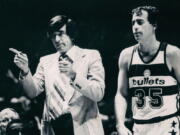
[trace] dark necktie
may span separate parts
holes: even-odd
[[[59,62],[60,61],[64,59],[72,63],[73,63],[73,61],[66,53],[62,53],[59,58]]]

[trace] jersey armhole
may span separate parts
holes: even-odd
[[[168,44],[167,43],[163,43],[164,48],[163,46],[164,50],[164,63],[168,69],[170,73],[170,69],[168,68],[167,61],[167,57],[166,59],[167,55],[167,48]]]
[[[128,66],[128,73],[132,64],[133,58],[134,53],[137,47],[137,45],[134,45],[132,50],[130,62]]]
[[[167,48],[168,44],[166,43],[164,43],[164,63],[170,74],[175,78],[176,78],[173,68],[172,69],[172,66],[170,70],[167,63]]]
[[[163,44],[164,54],[164,63],[170,74],[171,73],[172,75],[172,70],[174,69],[169,69],[169,67],[167,63],[167,48],[168,44],[164,42]]]

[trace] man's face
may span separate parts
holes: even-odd
[[[132,20],[132,29],[134,36],[135,39],[139,42],[143,42],[145,41],[151,36],[155,33],[155,29],[153,25],[149,23],[148,18],[148,13],[146,11],[142,10],[141,13],[143,14],[138,14],[138,16],[135,12],[133,15]]]
[[[6,132],[6,128],[9,122],[11,122],[11,120],[6,113],[0,120],[0,124],[1,130],[4,134]]]
[[[51,40],[53,44],[57,51],[61,52],[59,53],[66,52],[72,47],[72,42],[71,38],[67,35],[66,30],[66,25],[65,25],[58,30],[60,31],[54,31],[56,32],[52,33],[51,38]]]
[[[0,112],[0,129],[2,133],[2,134],[6,132],[7,125],[14,119],[19,119],[19,115],[9,109],[4,109],[4,110]]]

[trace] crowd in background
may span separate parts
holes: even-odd
[[[5,89],[3,90],[5,91],[1,91],[0,102],[0,135],[21,135],[19,134],[26,135],[39,135],[40,133],[41,120],[42,114],[44,97],[44,93],[43,93],[36,98],[32,100],[27,97],[26,96],[23,92],[21,87],[18,82],[18,78],[13,73],[11,69],[8,69],[7,72],[2,73],[4,74],[3,79],[1,76],[1,81],[3,81],[4,86],[1,85],[1,90]],[[114,106],[110,105],[107,107],[111,106],[110,111],[109,108],[108,110],[106,105],[107,105],[105,101],[102,101],[98,103],[100,110],[100,115],[102,119],[103,123],[104,130],[106,135],[116,135],[117,133],[115,127],[115,117],[113,113],[113,107]]]
[[[15,77],[13,73],[9,68],[5,74],[4,78],[1,77],[1,81],[3,81],[4,86],[1,86],[0,108],[0,135],[19,135],[19,133],[23,134],[24,135],[36,135],[40,134],[40,121],[41,113],[39,110],[41,106],[40,104],[36,105],[38,103],[36,103],[38,99],[31,100],[26,97],[24,93],[23,95],[22,90],[18,83],[18,78]]]

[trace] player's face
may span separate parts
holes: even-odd
[[[153,25],[149,23],[148,18],[148,13],[146,11],[142,10],[141,12],[143,13],[139,15],[139,13],[137,16],[136,12],[134,15],[133,13],[132,22],[132,29],[134,37],[138,42],[144,42],[154,34],[155,30],[154,26]]]
[[[72,47],[72,42],[71,38],[67,35],[66,30],[66,25],[65,25],[59,29],[60,30],[55,32],[51,35],[51,39],[53,44],[57,51],[61,52],[59,53],[66,52]]]

